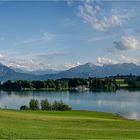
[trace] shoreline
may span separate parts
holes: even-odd
[[[47,88],[43,88],[39,89],[31,88],[17,89],[3,89],[1,88],[0,90],[3,91],[53,91],[51,92],[56,91],[61,91],[59,92],[64,91],[72,91],[77,92],[75,91],[79,92],[94,91],[100,91],[98,92],[103,91],[111,92],[114,91],[114,92],[118,90],[122,90],[135,91],[135,90],[140,91],[140,88],[129,88],[123,87],[118,89],[112,90],[97,88],[93,89],[79,90],[73,88],[71,89],[72,88],[62,89]]]

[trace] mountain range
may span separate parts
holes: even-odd
[[[117,75],[117,74],[122,75],[129,75],[130,73],[136,75],[140,75],[140,66],[132,63],[114,64],[108,64],[101,66],[95,65],[91,63],[85,63],[87,64],[77,66],[67,70],[63,71],[54,71],[52,70],[40,71],[26,72],[22,70],[11,67],[8,67],[2,64],[0,64],[0,79],[1,81],[10,80],[40,80],[53,79],[68,78],[81,77],[79,78],[97,77],[103,77]]]

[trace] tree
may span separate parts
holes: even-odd
[[[52,110],[57,110],[61,111],[66,110],[71,110],[71,106],[70,108],[69,105],[66,104],[61,101],[54,101],[54,103],[52,105]]]
[[[12,81],[10,80],[7,81],[2,84],[4,85],[2,85],[4,89],[11,89],[12,87]]]
[[[24,80],[18,80],[17,82],[22,86],[20,87],[24,89],[25,88],[32,88],[32,83],[30,81]]]
[[[41,102],[41,109],[44,110],[49,110],[50,109],[50,105],[47,99],[43,100]]]
[[[29,107],[25,105],[22,105],[20,108],[20,110],[29,110]]]
[[[29,106],[31,110],[38,110],[39,108],[39,103],[37,99],[31,99],[29,103]]]
[[[42,81],[33,81],[32,83],[34,88],[38,89],[36,90],[43,88],[44,88],[44,82]]]

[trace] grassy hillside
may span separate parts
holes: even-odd
[[[135,138],[140,139],[140,121],[137,121],[124,119],[120,117],[115,116],[109,113],[103,113],[87,111],[63,111],[65,112],[51,111],[46,112],[40,111],[26,111],[6,110],[0,110],[0,138],[21,138],[28,139],[26,138],[35,139],[33,138],[39,139],[43,138],[58,139],[91,139],[95,138],[96,139],[100,138],[105,139],[133,139]]]

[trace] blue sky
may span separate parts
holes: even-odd
[[[67,69],[84,63],[91,62],[100,65],[114,63],[112,64],[121,63],[133,63],[140,64],[140,2],[136,1],[93,1],[89,0],[77,1],[72,0],[62,1],[54,0],[56,1],[21,1],[1,1],[0,4],[0,62],[8,66],[12,66],[26,70],[53,69]]]

